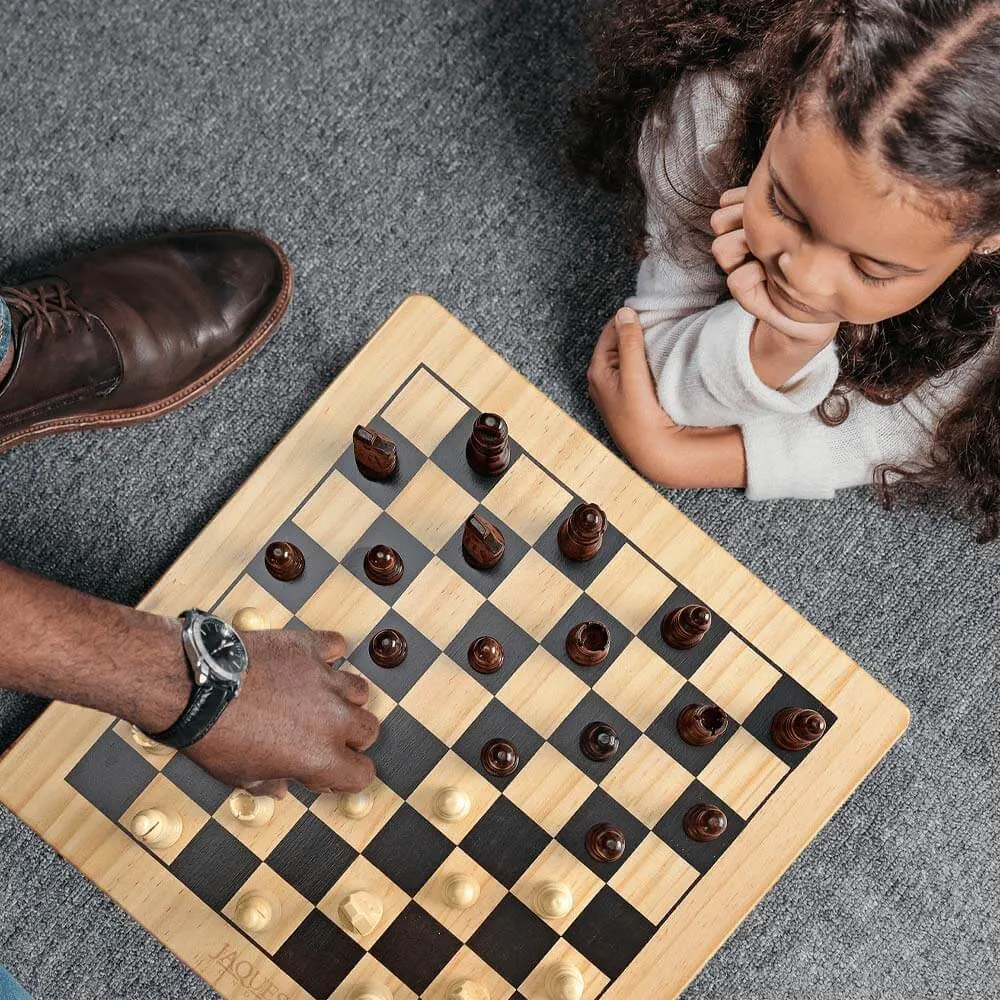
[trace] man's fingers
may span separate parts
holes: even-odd
[[[315,790],[324,790],[332,792],[359,792],[368,787],[375,778],[375,768],[373,762],[362,754],[348,749],[344,750],[336,755],[328,770],[317,776],[316,780],[308,785]]]
[[[244,789],[254,795],[265,795],[270,796],[276,799],[281,799],[285,797],[288,791],[288,782],[284,780],[274,779],[248,783]]]
[[[370,748],[377,740],[380,730],[380,724],[378,718],[370,712],[361,708],[352,708],[351,713],[351,721],[345,741],[346,745],[352,749],[363,752]]]
[[[315,641],[319,643],[320,654],[327,664],[331,664],[344,657],[346,653],[346,641],[342,635],[334,631],[316,631],[312,633]]]
[[[747,186],[741,186],[736,188],[732,188],[724,191],[720,197],[720,207],[726,207],[737,203],[741,203],[746,200]]]
[[[644,331],[634,310],[624,307],[617,312],[615,319],[618,329],[618,343],[619,363],[623,387],[627,395],[647,393],[655,397],[655,386],[649,367],[645,349]]]
[[[713,241],[711,249],[714,258],[722,269],[729,274],[746,261],[750,255],[745,230],[741,228],[719,236]]]
[[[335,691],[351,704],[358,706],[366,705],[370,696],[370,688],[367,680],[356,674],[343,670],[339,670],[333,673],[331,680]]]
[[[738,203],[715,210],[710,218],[710,226],[717,236],[736,229],[743,229],[743,202]]]

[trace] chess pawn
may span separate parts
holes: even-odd
[[[283,582],[290,582],[298,578],[303,573],[305,566],[304,554],[293,542],[279,540],[271,543],[267,546],[264,557],[265,567],[269,574],[276,579]]]
[[[501,530],[477,514],[473,514],[466,522],[462,540],[463,554],[467,562],[475,568],[482,569],[491,569],[499,563],[505,553],[505,540]]]
[[[685,742],[693,746],[706,746],[718,739],[727,730],[729,718],[723,710],[712,704],[690,704],[683,709],[677,719],[678,733]]]
[[[371,934],[382,920],[383,914],[383,905],[381,900],[371,893],[363,891],[356,891],[349,894],[341,903],[338,909],[339,916],[347,927],[359,937],[365,937]]]
[[[484,985],[473,980],[466,979],[457,981],[450,986],[446,1000],[490,1000],[490,995],[488,990]]]
[[[349,1000],[393,1000],[393,993],[385,986],[378,983],[364,983],[355,987],[349,995]]]
[[[256,796],[245,790],[240,789],[235,791],[228,800],[230,811],[234,818],[242,824],[253,827],[261,827],[270,822],[273,817],[275,809],[275,799],[267,795]]]
[[[369,654],[372,660],[377,666],[389,669],[399,666],[406,659],[408,648],[405,637],[397,630],[391,628],[382,630],[374,635],[369,644]]]
[[[586,667],[600,665],[610,653],[610,633],[604,625],[597,622],[583,622],[571,629],[566,640],[566,649],[568,657],[577,665]]]
[[[392,547],[378,543],[367,552],[364,561],[364,570],[369,579],[379,585],[386,586],[395,584],[402,578],[404,571],[403,561],[399,553]]]
[[[790,751],[802,750],[817,742],[826,732],[826,721],[820,713],[811,709],[797,708],[792,707],[780,710],[772,719],[771,734],[774,742],[783,749]]]
[[[232,624],[235,629],[240,632],[266,630],[270,627],[266,616],[258,609],[254,607],[244,607],[237,611],[232,620]]]
[[[481,888],[478,882],[470,876],[456,873],[448,876],[445,880],[442,887],[443,898],[448,905],[456,909],[465,910],[473,906],[479,899]]]
[[[708,842],[718,839],[726,830],[728,823],[727,818],[723,810],[714,805],[701,803],[691,807],[684,816],[683,825],[685,832],[689,838],[698,842]]]
[[[395,474],[398,466],[398,452],[395,443],[367,427],[358,425],[353,433],[353,443],[355,459],[358,469],[365,478],[376,481],[387,480]]]
[[[585,844],[587,851],[595,860],[608,863],[619,861],[625,852],[626,844],[624,834],[622,830],[610,823],[600,823],[591,827],[586,835]]]
[[[235,908],[235,922],[248,933],[258,933],[264,930],[274,921],[274,907],[269,899],[260,893],[249,892],[239,898]]]
[[[498,672],[503,666],[505,653],[502,643],[498,640],[490,636],[479,636],[470,646],[468,652],[468,661],[471,667],[479,673],[488,675]]]
[[[519,754],[514,744],[507,740],[497,738],[489,741],[483,746],[481,753],[481,763],[487,772],[496,776],[505,777],[514,773],[519,765]]]
[[[469,796],[462,790],[452,785],[441,789],[435,796],[433,803],[433,811],[438,818],[446,822],[458,822],[469,814],[471,807]]]
[[[507,424],[499,415],[491,413],[482,413],[475,421],[466,449],[466,457],[471,468],[482,476],[497,476],[507,469],[510,461],[509,437]]]
[[[614,728],[608,724],[600,722],[595,722],[588,725],[581,734],[580,743],[581,749],[585,756],[596,762],[604,762],[615,756],[620,748],[620,739]]]
[[[585,503],[578,506],[561,525],[557,536],[560,550],[565,557],[574,561],[587,561],[595,557],[600,549],[607,526],[606,516],[600,507],[591,503]]]
[[[144,733],[135,725],[131,725],[130,730],[131,738],[136,745],[147,754],[155,756],[167,755],[173,752],[172,748],[163,745],[153,740]]]
[[[154,808],[140,810],[131,820],[130,829],[134,837],[148,847],[154,849],[166,849],[177,843],[183,833],[183,824],[180,815],[174,811]]]
[[[574,905],[574,900],[571,888],[563,882],[548,882],[539,887],[534,897],[534,908],[536,913],[545,920],[562,920],[571,913]]]
[[[554,965],[549,969],[545,981],[548,1000],[581,1000],[584,988],[584,980],[581,972],[577,967],[567,962],[562,962]]]
[[[676,649],[690,649],[699,644],[711,626],[712,620],[711,612],[701,605],[691,604],[671,611],[665,616],[661,625],[661,635],[666,643]]]
[[[370,788],[354,793],[341,793],[339,801],[340,812],[349,819],[362,819],[371,813],[374,803],[374,796]]]

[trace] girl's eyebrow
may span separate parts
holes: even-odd
[[[858,257],[862,258],[887,269],[910,275],[921,274],[927,270],[915,268],[899,263],[885,261],[865,253],[854,251],[847,251]],[[782,198],[792,209],[798,215],[804,219],[808,218],[796,204],[781,181],[780,177],[773,164],[769,162],[769,173],[772,183]]]

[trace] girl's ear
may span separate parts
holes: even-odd
[[[989,255],[995,253],[1000,252],[1000,233],[986,238],[976,245],[973,252],[982,255]]]

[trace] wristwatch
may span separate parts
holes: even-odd
[[[239,634],[224,620],[200,610],[192,609],[182,613],[182,643],[192,675],[193,689],[189,702],[178,720],[165,731],[147,734],[153,741],[181,750],[195,743],[207,734],[233,699],[238,695],[249,666],[247,649]]]

